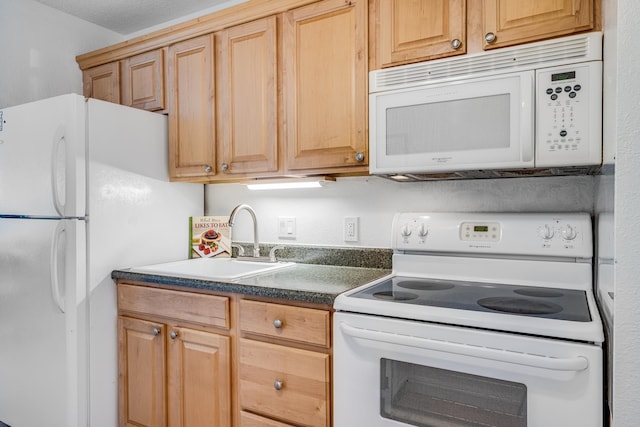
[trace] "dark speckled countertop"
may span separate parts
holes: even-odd
[[[326,250],[322,248],[287,247],[281,252],[290,255],[279,259],[283,261],[292,261],[297,263],[288,267],[252,276],[224,281],[172,276],[156,273],[152,274],[131,269],[113,270],[112,279],[144,282],[181,288],[232,293],[331,305],[339,294],[359,286],[381,278],[391,273],[390,267],[391,251],[383,249],[351,249],[341,250],[333,248]],[[322,262],[334,264],[338,263],[343,265],[327,265]],[[268,253],[267,247],[263,253]],[[328,258],[322,255],[328,253]],[[363,263],[363,259],[368,261]]]

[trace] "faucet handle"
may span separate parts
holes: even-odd
[[[272,248],[271,249],[269,253],[269,258],[270,262],[276,262],[277,260],[275,254],[276,251],[279,250],[283,250],[285,246],[277,245]]]
[[[238,252],[237,251],[237,256],[240,257],[244,256],[245,255],[245,251],[243,246],[239,244],[233,243],[231,245],[232,248],[236,248]]]

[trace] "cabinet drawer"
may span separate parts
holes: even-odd
[[[242,411],[240,414],[240,427],[294,427],[294,426],[259,416],[248,412]]]
[[[325,427],[330,419],[330,405],[329,401],[330,391],[330,362],[329,355],[315,352],[245,339],[241,339],[239,349],[239,401],[242,409],[302,426]]]
[[[118,284],[118,309],[123,311],[153,315],[168,318],[179,318],[181,321],[217,327],[229,328],[229,298],[220,296],[209,295],[153,288],[133,285]]]
[[[244,332],[253,333],[265,336],[321,346],[328,348],[330,344],[330,316],[329,311],[247,300],[240,300],[240,329]]]

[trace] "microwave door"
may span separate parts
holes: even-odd
[[[372,173],[414,173],[533,167],[533,95],[534,71],[513,74],[388,92],[371,95],[371,133]]]

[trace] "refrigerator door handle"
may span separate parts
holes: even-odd
[[[59,156],[61,148],[66,151],[66,141],[64,136],[59,129],[54,139],[51,161],[52,161],[51,174],[52,193],[54,206],[58,214],[63,217],[65,216],[64,196],[66,167],[66,155]],[[61,168],[59,161],[60,158],[65,159],[65,162]],[[61,187],[63,192],[61,197]]]
[[[64,221],[60,221],[53,232],[50,254],[50,268],[51,276],[50,280],[52,297],[61,313],[65,313],[65,309],[63,296],[61,295],[58,271],[58,247],[60,243],[60,238],[66,231],[64,224]]]

